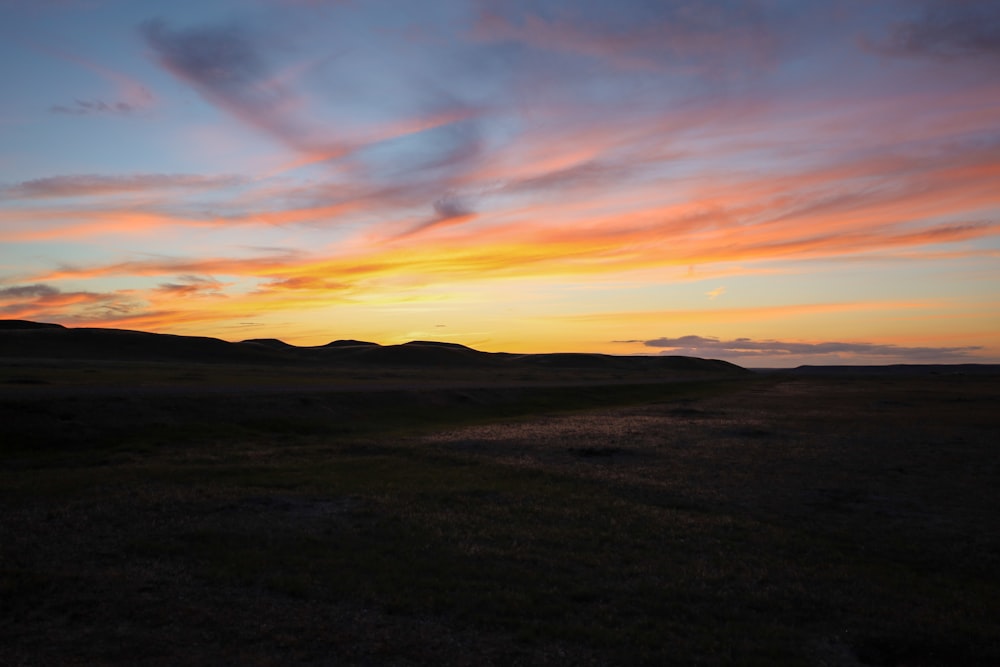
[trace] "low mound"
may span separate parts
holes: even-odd
[[[599,354],[575,353],[551,353],[549,354],[529,354],[516,358],[519,364],[559,369],[600,370],[617,370],[624,371],[637,370],[660,371],[705,371],[731,373],[747,373],[746,369],[726,361],[679,356],[619,356]]]
[[[319,347],[326,348],[353,347],[364,346],[373,347],[381,347],[376,343],[346,339],[338,339]]]
[[[402,344],[404,346],[431,346],[462,350],[479,353],[477,350],[461,344],[449,342],[427,341],[417,340],[419,341],[412,341]]]
[[[381,366],[459,368],[508,368],[656,373],[667,372],[707,372],[727,374],[750,372],[728,362],[687,357],[633,357],[580,353],[528,354],[486,353],[458,343],[412,340],[406,344],[386,346],[357,340],[336,340],[322,346],[299,347],[274,338],[251,339],[234,343],[215,338],[161,334],[128,330],[97,328],[66,328],[56,324],[47,324],[18,320],[0,320],[0,358],[124,361],[183,361],[207,363],[275,363],[338,366]]]
[[[537,366],[566,369],[581,369],[612,368],[616,366],[616,358],[610,355],[583,353],[547,353],[525,355],[518,359],[520,363]]]
[[[109,360],[190,361],[213,363],[234,362],[269,362],[281,359],[277,353],[263,346],[252,346],[233,343],[214,338],[159,334],[127,330],[95,328],[58,328],[38,328],[0,329],[0,357]]]
[[[656,364],[658,368],[673,370],[710,370],[724,372],[748,374],[753,372],[727,361],[715,359],[705,359],[696,357],[678,356],[647,357]]]
[[[1000,364],[968,364],[900,364],[880,366],[819,366],[805,365],[790,369],[782,369],[776,372],[784,374],[813,376],[824,375],[849,376],[856,375],[874,375],[904,377],[934,375],[1000,375]]]
[[[412,342],[403,345],[381,346],[364,349],[353,357],[356,362],[383,365],[458,367],[495,366],[498,362],[488,353],[480,352],[464,346],[455,346]]]
[[[240,342],[243,344],[250,344],[261,345],[277,349],[292,349],[294,346],[279,339],[269,338],[264,338],[262,339],[248,339]]]
[[[27,330],[50,329],[64,329],[63,325],[48,323],[42,323],[23,320],[0,320],[0,330]]]

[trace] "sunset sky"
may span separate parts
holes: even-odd
[[[0,318],[242,339],[271,337],[306,346],[348,337],[391,345],[419,338],[457,342],[485,351],[695,355],[745,365],[1000,362],[1000,3],[995,0],[689,1],[403,0],[0,0]]]

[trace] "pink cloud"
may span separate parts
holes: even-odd
[[[92,174],[53,176],[26,181],[1,189],[0,196],[5,199],[28,199],[78,197],[103,197],[125,193],[152,192],[167,190],[197,190],[229,187],[242,184],[246,180],[233,175],[209,176],[189,174],[134,174],[115,176]]]
[[[151,20],[142,25],[142,33],[161,65],[179,79],[191,85],[209,102],[224,109],[249,125],[262,130],[298,152],[320,160],[331,159],[348,153],[351,146],[301,119],[297,112],[301,104],[300,98],[287,84],[287,78],[273,74],[258,44],[248,30],[234,24],[186,29],[174,29],[161,20]]]
[[[771,61],[778,46],[778,34],[772,27],[778,17],[771,15],[766,20],[751,2],[729,7],[721,5],[623,2],[604,11],[600,5],[579,3],[557,6],[550,3],[525,3],[485,2],[472,31],[474,39],[490,42],[514,41],[547,51],[555,51],[598,58],[625,69],[676,69],[691,72],[719,74],[738,62],[739,66],[760,65]]]
[[[70,103],[52,105],[49,110],[53,113],[76,115],[110,114],[119,115],[127,115],[148,110],[156,105],[158,98],[143,84],[131,77],[77,55],[69,54],[57,49],[43,48],[45,52],[90,70],[112,85],[116,93],[110,100],[101,98],[75,99]]]

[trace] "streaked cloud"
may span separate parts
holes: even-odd
[[[634,0],[625,0],[612,6],[593,2],[481,2],[483,9],[474,28],[475,38],[497,42],[518,42],[538,49],[563,52],[605,60],[625,69],[654,69],[665,66],[718,72],[738,61],[766,61],[773,53],[778,33],[773,28],[776,17],[773,11],[767,16],[753,3],[733,3],[706,5],[674,3],[653,3]]]
[[[348,148],[317,127],[311,127],[298,113],[301,99],[268,64],[261,47],[262,42],[246,26],[236,22],[187,28],[174,28],[162,19],[152,19],[141,25],[141,33],[161,64],[179,79],[189,84],[209,102],[223,109],[252,126],[260,129],[297,151],[310,154],[321,154],[325,159],[346,153]]]
[[[409,236],[436,227],[459,224],[470,221],[476,216],[466,202],[457,197],[445,196],[436,200],[433,205],[434,215],[418,223],[413,227],[403,232],[400,236]]]
[[[724,348],[729,354],[894,359],[932,348],[956,358],[1000,356],[1000,330],[988,321],[988,299],[1000,279],[991,267],[1000,237],[1000,91],[994,83],[996,3],[931,0],[838,4],[811,2],[694,3],[436,0],[416,4],[270,1],[222,7],[210,1],[196,13],[182,3],[140,22],[111,3],[82,23],[94,47],[23,63],[33,111],[0,109],[11,132],[0,141],[0,281],[11,307],[45,306],[53,319],[212,332],[242,321],[291,322],[299,330],[321,330],[321,321],[370,328],[347,336],[392,337],[391,326],[427,330],[440,320],[401,324],[404,315],[381,318],[380,307],[413,316],[462,304],[455,331],[531,331],[536,340],[559,341],[558,330],[530,329],[531,317],[573,329],[580,349],[606,349],[611,338],[653,341],[672,316],[689,331],[715,331],[719,346],[745,332],[759,348]],[[143,108],[126,122],[97,118],[84,124],[38,112],[60,99],[63,113],[106,115]],[[893,317],[871,325],[872,304],[889,304]],[[839,327],[824,336],[809,328],[826,318]],[[857,348],[815,347],[834,338]],[[946,312],[926,303],[972,304]],[[934,323],[953,316],[954,336]]]
[[[0,288],[0,299],[7,300],[25,298],[29,299],[50,297],[59,294],[59,290],[49,285],[41,284],[32,284],[30,285],[23,285],[4,288]]]
[[[86,69],[96,74],[115,90],[112,98],[77,98],[69,103],[54,104],[49,107],[50,113],[82,116],[91,115],[129,115],[148,110],[155,106],[157,99],[148,87],[131,77],[121,72],[104,66],[75,54],[71,54],[55,48],[45,47],[42,51]]]
[[[908,347],[896,345],[859,342],[794,342],[774,340],[755,340],[748,338],[725,340],[695,335],[687,335],[675,338],[666,337],[643,341],[644,346],[663,349],[662,354],[719,357],[747,362],[757,358],[792,357],[808,361],[804,363],[848,363],[859,358],[868,361],[875,358],[889,362],[905,362],[918,363],[922,361],[938,363],[943,359],[969,361],[974,359],[973,354],[983,348],[979,346],[951,347]]]
[[[72,104],[61,104],[50,106],[49,111],[53,113],[75,115],[108,114],[128,114],[132,113],[137,109],[130,102],[118,101],[107,102],[99,99],[91,100],[85,100],[75,99]]]
[[[893,54],[937,58],[945,60],[982,58],[994,61],[1000,58],[1000,6],[992,0],[923,0],[913,4],[921,9],[916,17],[893,23],[885,40],[878,46]]]
[[[125,292],[64,291],[57,287],[46,284],[30,284],[0,288],[0,317],[12,319],[30,319],[43,321],[84,322],[91,320],[100,322],[132,312],[142,307],[141,302]]]
[[[29,199],[75,197],[100,197],[125,193],[150,192],[164,190],[194,190],[236,186],[244,182],[243,178],[232,175],[209,176],[190,174],[141,174],[119,175],[81,174],[77,175],[51,176],[26,181],[0,189],[0,197],[8,199]]]
[[[263,276],[278,272],[288,265],[300,261],[302,256],[297,252],[283,251],[241,258],[209,257],[195,259],[155,256],[150,258],[88,267],[66,264],[46,273],[43,279],[48,281],[85,279],[106,276],[132,275],[137,276],[206,275],[258,275]]]
[[[352,286],[348,283],[342,282],[311,276],[299,276],[291,278],[274,280],[263,283],[260,287],[261,291],[276,290],[305,290],[338,291],[348,289]]]
[[[157,292],[183,297],[208,295],[215,296],[223,296],[222,289],[227,285],[213,278],[190,275],[184,275],[177,278],[175,282],[162,283],[156,288]]]

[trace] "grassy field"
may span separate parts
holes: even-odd
[[[1000,377],[949,376],[838,378],[775,376],[646,384],[541,385],[419,388],[404,372],[397,385],[356,392],[267,375],[280,392],[240,392],[263,382],[253,369],[148,371],[142,383],[107,364],[100,368],[10,366],[0,380],[0,414],[4,431],[0,479],[0,665],[424,665],[1000,665],[1000,455]],[[224,373],[213,392],[198,392],[197,373]]]

